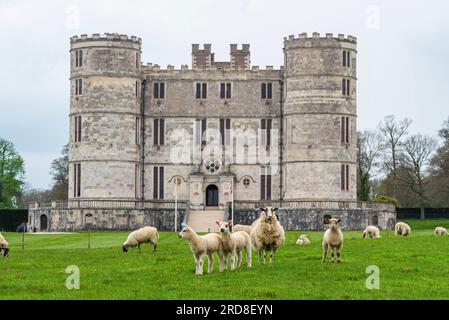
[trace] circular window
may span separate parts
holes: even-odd
[[[207,161],[205,167],[208,172],[212,174],[218,173],[221,167],[221,162],[217,160],[212,159]]]
[[[251,182],[252,181],[248,178],[244,178],[242,182],[245,188],[248,188],[250,186]]]

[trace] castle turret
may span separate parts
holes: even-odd
[[[116,34],[95,34],[91,36],[84,35],[71,37],[71,78],[70,113],[70,142],[69,199],[135,199],[140,197],[140,169],[139,148],[140,140],[141,42],[140,38]]]
[[[285,120],[284,125],[284,178],[284,198],[303,200],[356,200],[357,189],[356,182],[356,80],[356,48],[357,42],[355,37],[339,35],[335,38],[331,33],[322,38],[317,32],[312,37],[302,34],[285,38],[284,45],[285,64],[284,75],[284,96],[285,100],[284,111]]]

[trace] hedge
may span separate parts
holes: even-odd
[[[0,209],[0,231],[11,232],[15,232],[20,224],[27,222],[28,218],[28,210],[24,209]]]

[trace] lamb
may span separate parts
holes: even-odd
[[[2,252],[4,258],[8,257],[9,255],[9,251],[10,251],[8,242],[6,240],[2,234],[0,232],[0,252]]]
[[[322,245],[323,247],[323,255],[322,262],[325,264],[328,252],[329,246],[331,250],[331,260],[334,264],[334,257],[336,252],[337,259],[337,263],[341,263],[341,252],[343,245],[344,238],[342,233],[338,226],[342,219],[331,218],[333,219],[325,219],[325,223],[330,225],[330,228],[324,233]]]
[[[247,233],[249,236],[251,233],[251,226],[243,225],[235,225],[232,230],[234,232],[243,231]]]
[[[263,254],[263,263],[266,263],[266,254],[269,249],[270,253],[270,263],[272,263],[275,257],[276,251],[285,243],[285,233],[284,229],[280,224],[275,213],[279,209],[271,207],[261,208],[261,214],[258,220],[253,223],[251,227],[251,237],[254,250],[258,252],[258,261],[261,262],[262,252]]]
[[[411,233],[411,227],[407,224],[403,222],[398,222],[395,226],[395,235],[406,236],[410,235]]]
[[[363,238],[381,238],[380,232],[379,228],[378,228],[374,226],[368,226],[363,232]]]
[[[153,245],[153,251],[156,251],[157,249],[159,234],[157,229],[153,227],[145,227],[131,233],[123,244],[122,247],[124,253],[128,252],[128,249],[131,248],[138,247],[140,253],[140,248],[141,244],[146,243]]]
[[[449,233],[447,229],[443,227],[437,227],[435,230],[435,235],[449,235]]]
[[[191,228],[188,225],[181,230],[178,237],[188,240],[195,260],[196,266],[196,275],[203,275],[203,270],[204,260],[207,255],[209,262],[208,270],[208,274],[213,272],[213,253],[217,252],[219,256],[220,262],[220,266],[219,268],[220,272],[223,272],[223,261],[224,253],[222,241],[221,236],[215,233],[211,233],[206,235],[200,236]]]
[[[225,270],[227,270],[228,262],[228,255],[231,255],[231,271],[234,271],[235,267],[235,260],[237,256],[237,268],[241,267],[243,251],[244,248],[246,251],[247,267],[251,269],[252,263],[251,238],[247,232],[243,231],[230,232],[230,227],[233,221],[223,222],[216,221],[220,231],[222,243],[223,245]]]
[[[310,241],[307,236],[307,235],[302,234],[304,235],[300,235],[300,236],[297,241],[296,244],[301,246],[305,246],[310,245]]]

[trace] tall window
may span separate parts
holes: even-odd
[[[153,98],[156,99],[165,99],[165,83],[163,82],[155,82],[153,88]]]
[[[271,190],[272,184],[271,167],[267,166],[265,167],[261,167],[261,200],[265,201],[266,200],[271,200]]]
[[[141,62],[140,59],[140,53],[138,52],[136,52],[136,68],[138,69]]]
[[[140,117],[136,117],[135,124],[135,143],[136,145],[140,145],[141,143],[141,121]]]
[[[269,83],[262,83],[261,88],[261,98],[265,100],[269,100],[272,99],[272,84],[271,82]]]
[[[202,99],[207,99],[207,83],[196,83],[196,87],[195,98],[199,100]]]
[[[153,174],[153,198],[156,200],[163,200],[164,198],[164,167],[154,167]]]
[[[346,96],[350,96],[350,80],[348,79],[342,79],[342,95]]]
[[[83,80],[81,79],[75,79],[75,95],[78,96],[82,95],[83,93]]]
[[[74,142],[81,142],[82,140],[82,117],[80,116],[75,116],[74,119]]]
[[[345,116],[341,117],[341,143],[344,144],[349,144],[350,142],[350,126],[349,117],[348,117]]]
[[[349,51],[344,50],[343,53],[343,57],[342,59],[343,63],[343,67],[350,67],[351,65],[351,61],[350,63],[351,57],[351,52]]]
[[[230,145],[231,139],[231,120],[229,119],[220,119],[220,124],[221,144],[224,145]]]
[[[349,191],[349,165],[343,164],[341,167],[341,190],[344,191]]]
[[[83,51],[81,50],[76,50],[75,53],[75,67],[82,67],[83,65]]]
[[[272,119],[262,119],[261,122],[261,145],[266,146],[270,146],[271,144],[271,137],[272,123]]]
[[[165,144],[165,120],[163,119],[155,119],[154,121],[154,125],[153,130],[154,128],[153,137],[153,144],[157,146],[161,146]]]
[[[232,84],[230,83],[221,83],[220,88],[220,98],[223,99],[231,99],[232,97]]]
[[[77,163],[79,164],[73,164],[73,170],[74,176],[73,174],[74,180],[73,178],[74,185],[74,189],[73,187],[74,193],[74,198],[77,198],[81,196],[81,164]]]
[[[135,96],[138,97],[140,96],[140,83],[137,81],[136,80],[135,87]]]
[[[139,164],[136,164],[135,167],[135,198],[138,199],[141,197],[141,193],[140,190],[141,190],[140,186],[141,180],[140,182],[141,172],[141,168]]]
[[[206,145],[206,140],[205,133],[207,129],[207,120],[205,119],[198,119],[196,120],[195,137],[195,144],[198,145]]]

